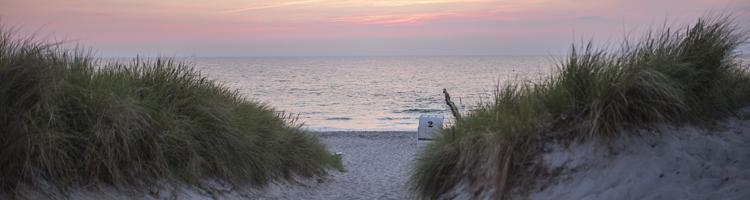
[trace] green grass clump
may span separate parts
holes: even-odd
[[[198,187],[205,181],[215,181],[236,186],[262,186],[273,181],[302,177],[322,176],[330,167],[341,167],[340,162],[323,147],[316,137],[309,136],[265,105],[247,100],[236,91],[204,77],[188,66],[161,59],[150,61],[136,60],[129,64],[101,64],[87,56],[61,48],[57,45],[15,37],[9,30],[0,28],[0,191],[13,191],[21,185],[39,186],[49,183],[62,190],[91,185],[110,185],[126,188],[137,188],[164,183],[185,184]]]
[[[747,34],[734,25],[729,16],[709,19],[700,19],[693,25],[678,29],[665,29],[647,34],[637,42],[624,42],[620,49],[612,51],[594,49],[590,43],[582,47],[573,47],[569,56],[560,63],[559,70],[541,82],[512,82],[497,90],[494,101],[486,104],[455,123],[455,137],[442,137],[427,147],[418,158],[411,179],[412,186],[419,196],[426,199],[433,199],[441,196],[461,182],[468,185],[472,191],[494,191],[495,198],[508,198],[510,188],[522,188],[533,183],[533,178],[543,173],[534,160],[543,142],[553,140],[570,141],[576,139],[611,138],[621,134],[624,129],[649,126],[658,123],[690,123],[709,124],[716,119],[730,115],[750,102],[750,74],[737,57],[735,50],[747,40]]]

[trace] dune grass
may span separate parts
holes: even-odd
[[[693,25],[676,29],[665,28],[645,35],[636,42],[624,42],[618,50],[595,49],[593,45],[573,46],[569,54],[551,76],[539,82],[511,82],[498,89],[493,102],[487,103],[455,123],[456,138],[442,137],[427,147],[419,156],[411,176],[412,189],[423,199],[434,199],[443,195],[460,183],[468,185],[475,194],[490,191],[495,198],[509,198],[509,189],[523,187],[533,183],[533,178],[543,172],[534,161],[543,142],[552,140],[601,139],[615,137],[627,128],[645,128],[658,123],[690,123],[709,124],[716,119],[733,114],[737,109],[750,103],[750,74],[735,56],[735,50],[747,41],[747,34],[733,23],[731,17],[701,18]]]
[[[163,183],[185,184],[198,187],[205,181],[215,181],[236,186],[262,186],[270,182],[301,177],[323,176],[328,168],[341,167],[341,163],[315,137],[305,134],[266,105],[248,100],[233,90],[219,83],[207,79],[189,66],[163,59],[149,61],[137,60],[127,64],[102,64],[84,54],[61,48],[57,45],[17,36],[7,28],[0,28],[0,191],[11,192],[21,185],[38,186],[42,184],[50,184],[61,190],[94,185],[108,185],[124,188],[141,188]]]

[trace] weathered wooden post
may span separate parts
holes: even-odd
[[[444,88],[443,91],[445,98],[446,103],[449,107],[456,121],[460,120],[461,116],[457,106],[456,106],[454,102],[451,101],[449,93],[448,94],[447,89]]]

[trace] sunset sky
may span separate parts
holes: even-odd
[[[107,56],[163,55],[170,56],[314,56],[393,55],[555,54],[564,53],[570,42],[593,38],[602,43],[619,40],[626,34],[662,25],[665,21],[671,24],[684,24],[708,13],[735,13],[740,26],[750,27],[750,0],[618,0],[614,1],[592,0],[321,0],[218,0],[210,1],[180,0],[0,0],[0,21],[6,26],[19,27],[22,33],[35,33],[46,39],[71,41],[96,50],[97,55]]]

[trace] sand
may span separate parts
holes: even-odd
[[[412,199],[411,193],[408,189],[407,183],[410,167],[416,155],[417,145],[416,132],[327,132],[325,133],[316,133],[332,152],[343,152],[343,162],[346,172],[333,172],[323,183],[308,183],[304,186],[275,185],[268,188],[265,192],[258,195],[258,199],[306,199],[311,200],[322,199]]]
[[[529,195],[529,199],[591,200],[598,199],[680,199],[684,200],[697,199],[750,199],[750,120],[730,119],[721,122],[710,130],[693,127],[662,126],[652,130],[641,130],[625,133],[630,137],[621,137],[612,142],[612,150],[598,142],[589,142],[565,147],[557,145],[550,146],[551,151],[543,155],[543,161],[550,171],[558,170],[561,174],[556,178],[538,181],[550,183]]]

